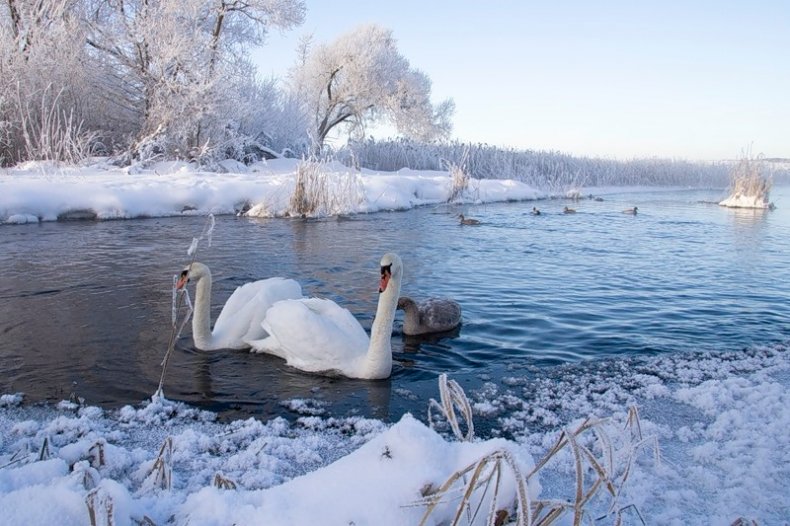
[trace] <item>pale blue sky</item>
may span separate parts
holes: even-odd
[[[790,0],[725,1],[514,1],[482,2],[439,0],[377,2],[360,0],[307,0],[308,15],[304,25],[286,34],[272,33],[266,46],[255,54],[261,73],[282,76],[293,62],[298,37],[311,32],[317,42],[328,42],[364,23],[375,23],[393,30],[402,54],[432,79],[435,103],[451,96],[456,102],[453,138],[526,149],[556,150],[573,154],[612,158],[655,157],[699,160],[736,158],[750,145],[753,154],[790,158]]]

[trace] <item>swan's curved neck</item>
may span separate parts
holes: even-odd
[[[397,307],[398,298],[400,294],[400,277],[392,277],[385,291],[380,294],[376,314],[371,330],[371,336],[368,351],[362,364],[360,377],[371,379],[387,378],[391,375],[392,363],[391,336]]]
[[[212,348],[213,337],[211,332],[210,319],[210,311],[212,280],[211,275],[207,273],[199,278],[196,285],[196,293],[192,324],[193,339],[196,347],[202,350],[208,350]]]

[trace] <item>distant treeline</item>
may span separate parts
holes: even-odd
[[[722,188],[730,185],[733,162],[697,162],[667,159],[636,159],[625,161],[598,158],[576,157],[561,152],[508,149],[481,143],[474,144],[459,142],[428,144],[407,140],[393,140],[381,141],[368,140],[351,143],[336,153],[338,159],[348,165],[384,171],[395,171],[403,168],[446,171],[450,165],[459,166],[474,178],[515,179],[549,191],[565,191],[569,189],[596,186],[677,186]],[[776,183],[790,183],[790,165],[778,165],[764,160],[765,169]]]

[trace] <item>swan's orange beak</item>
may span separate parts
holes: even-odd
[[[379,293],[383,293],[386,289],[388,285],[391,275],[391,270],[389,266],[381,268],[381,277],[379,289]]]
[[[180,276],[176,284],[176,290],[180,290],[185,287],[189,280],[188,279],[188,273],[187,271],[183,271],[180,275]]]

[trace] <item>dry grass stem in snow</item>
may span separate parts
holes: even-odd
[[[213,484],[216,488],[230,490],[235,490],[237,487],[236,483],[232,480],[226,477],[221,473],[216,473],[213,480]]]
[[[454,518],[450,524],[454,526],[474,523],[480,512],[486,496],[490,490],[491,494],[486,524],[502,524],[503,519],[509,517],[508,510],[497,507],[499,487],[505,467],[511,470],[515,478],[517,488],[516,525],[521,526],[530,525],[529,514],[524,511],[531,509],[526,481],[511,454],[505,450],[498,450],[452,474],[443,485],[421,501],[427,507],[419,526],[424,526],[438,504],[442,502],[460,499]],[[463,487],[459,489],[452,489],[460,480]],[[481,494],[476,497],[474,493],[481,489]]]
[[[430,398],[428,409],[428,421],[433,428],[432,408],[436,408],[444,416],[458,440],[464,441],[471,441],[474,437],[474,426],[471,406],[463,390],[455,380],[448,380],[447,373],[442,373],[439,378],[440,403]],[[456,408],[460,409],[461,415],[467,426],[467,430],[465,434],[461,431]]]
[[[143,490],[150,489],[157,489],[170,490],[172,486],[172,470],[173,442],[172,437],[167,437],[160,449],[159,453],[143,483]]]
[[[643,437],[637,407],[630,407],[627,414],[622,447],[616,448],[607,428],[608,420],[588,418],[575,428],[562,431],[554,444],[544,456],[527,474],[522,473],[508,451],[498,450],[454,473],[438,489],[431,487],[423,488],[424,499],[419,502],[427,507],[420,525],[425,525],[438,504],[453,501],[459,502],[452,525],[473,523],[480,513],[486,496],[491,494],[485,524],[496,524],[508,519],[507,509],[498,505],[497,498],[504,468],[515,477],[517,488],[514,525],[523,526],[549,526],[570,512],[574,526],[593,521],[588,506],[602,489],[611,499],[606,515],[595,520],[612,517],[615,524],[621,524],[625,511],[632,511],[644,522],[638,509],[633,504],[619,505],[622,491],[631,473],[638,451],[646,444],[653,444],[655,453],[655,462],[660,463],[657,440],[653,437]],[[432,399],[429,403],[429,419],[432,423],[431,408],[437,408],[446,418],[457,437],[462,440],[473,440],[473,431],[471,409],[462,388],[443,374],[439,380],[441,403]],[[571,498],[567,500],[553,499],[540,499],[530,503],[528,489],[539,474],[561,452],[569,452],[574,474]],[[460,409],[469,426],[467,434],[461,433],[455,407]]]
[[[90,523],[91,526],[112,526],[115,524],[114,517],[114,508],[112,499],[110,495],[105,492],[102,488],[95,488],[86,495],[86,504],[88,508]]]
[[[45,438],[40,449],[38,457],[38,461],[46,460],[50,458],[49,439]]]
[[[104,443],[101,439],[88,449],[88,452],[91,456],[90,463],[93,468],[98,468],[103,466],[106,464]]]

